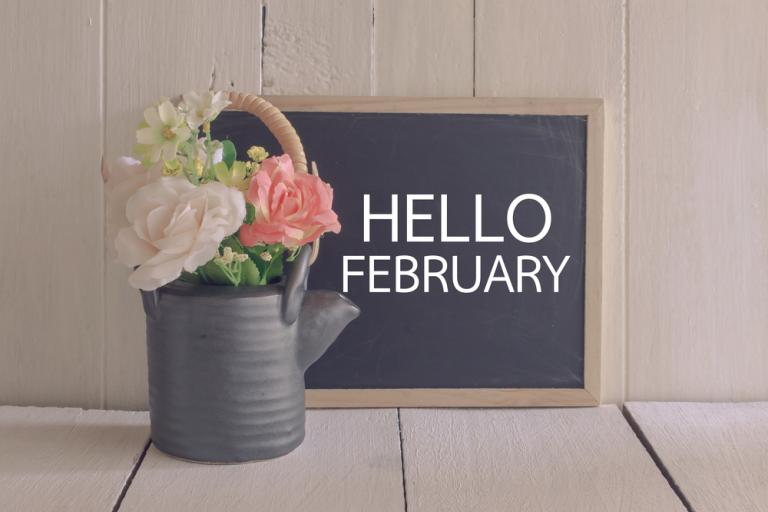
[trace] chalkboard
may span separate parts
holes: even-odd
[[[591,404],[599,402],[599,361],[590,360],[599,339],[598,314],[590,315],[588,296],[594,297],[599,279],[587,275],[587,259],[599,259],[599,248],[587,238],[601,205],[588,186],[600,181],[595,148],[600,102],[569,103],[519,102],[512,100],[437,100],[287,99],[271,98],[284,112],[301,137],[308,159],[317,162],[321,177],[334,186],[334,207],[342,221],[342,233],[323,237],[320,256],[310,272],[310,288],[342,291],[363,310],[322,358],[307,371],[306,383],[320,405],[508,405]],[[240,148],[263,144],[273,155],[282,151],[260,121],[244,112],[224,112],[214,125],[216,138],[232,140]]]

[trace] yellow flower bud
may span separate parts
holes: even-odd
[[[195,159],[194,163],[196,175],[198,176],[202,176],[204,168],[203,163],[201,159]]]
[[[272,260],[272,256],[269,252],[265,251],[258,256],[265,262],[269,262]]]
[[[248,157],[255,162],[259,163],[266,159],[269,155],[269,154],[264,147],[256,146],[251,146],[247,151]]]
[[[242,263],[243,262],[249,259],[247,254],[238,253],[236,254],[235,255],[235,260]]]

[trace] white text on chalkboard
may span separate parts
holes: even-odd
[[[481,256],[474,256],[474,271],[472,279],[460,274],[459,268],[467,268],[467,261],[459,261],[459,256],[433,254],[420,257],[402,255],[344,255],[343,260],[343,291],[349,293],[350,283],[355,279],[366,281],[369,293],[456,292],[463,293],[488,292],[501,285],[510,293],[551,291],[557,294],[560,290],[560,278],[570,259],[570,255],[555,257],[533,254]],[[547,237],[552,225],[552,214],[548,202],[540,195],[528,193],[519,195],[510,202],[506,216],[507,233],[486,234],[483,229],[483,199],[481,194],[474,194],[474,233],[450,234],[448,224],[448,196],[440,193],[440,232],[433,235],[415,235],[414,224],[432,220],[432,213],[417,212],[419,202],[435,201],[435,194],[405,194],[405,239],[401,238],[399,231],[401,211],[399,194],[392,194],[389,211],[372,211],[370,194],[363,195],[363,242],[371,242],[371,222],[389,222],[389,242],[426,243],[503,243],[509,234],[519,243],[534,244]],[[526,201],[531,201],[541,209],[543,220],[537,233],[522,234],[515,223],[515,210]]]

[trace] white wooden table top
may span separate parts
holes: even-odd
[[[614,406],[574,409],[373,409],[308,411],[306,440],[302,446],[282,459],[242,465],[201,465],[175,460],[148,445],[148,417],[147,413],[0,406],[0,496],[3,510],[24,511],[56,510],[75,511],[305,511],[425,512],[438,511],[686,511],[685,501],[695,511],[724,510],[731,512],[768,510],[768,402],[747,404],[630,403],[626,407],[678,491],[677,495],[618,409]]]
[[[698,512],[763,512],[768,511],[768,402],[736,403],[686,403],[630,402],[625,405],[631,419],[635,423],[666,471],[692,509]]]

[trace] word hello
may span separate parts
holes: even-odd
[[[548,256],[517,255],[511,265],[509,259],[498,254],[491,258],[492,262],[480,255],[474,257],[474,277],[460,276],[459,268],[466,268],[466,261],[459,262],[457,256],[446,257],[434,254],[418,259],[409,255],[348,255],[343,257],[343,290],[348,293],[351,278],[367,278],[369,293],[409,293],[419,291],[427,293],[433,290],[444,292],[454,290],[460,293],[488,292],[495,286],[502,286],[511,293],[533,290],[540,294],[545,287],[541,283],[550,284],[554,293],[559,292],[561,275],[570,259],[568,255],[554,260]],[[440,231],[433,235],[415,235],[415,224],[432,221],[432,213],[417,213],[417,202],[435,201],[434,194],[406,194],[405,199],[405,243],[504,243],[506,234],[487,234],[483,229],[483,199],[481,194],[475,194],[474,213],[474,232],[458,234],[448,231],[448,199],[446,194],[440,194]],[[549,205],[541,196],[534,194],[521,194],[511,201],[506,213],[506,224],[509,234],[520,243],[532,244],[544,239],[551,229],[552,217]],[[370,195],[364,194],[363,199],[363,242],[371,242],[371,222],[390,222],[390,242],[400,242],[399,224],[400,216],[398,194],[392,194],[389,212],[371,212]],[[515,211],[524,201],[533,201],[543,212],[543,222],[538,232],[522,234],[515,224]]]

